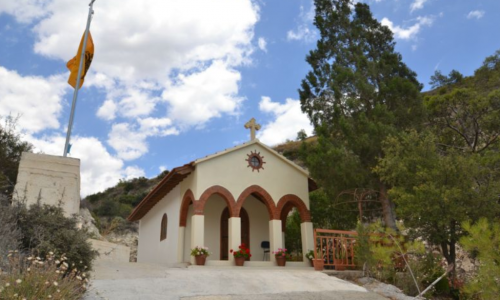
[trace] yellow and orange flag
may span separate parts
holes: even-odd
[[[76,86],[78,71],[83,45],[84,38],[85,34],[82,37],[76,56],[67,62],[67,67],[70,71],[70,75],[68,81],[68,82],[74,89]],[[89,68],[93,58],[94,54],[94,45],[90,31],[88,33],[88,37],[85,52],[83,64],[83,68],[81,73],[80,84],[79,88],[81,88],[83,84],[85,76]]]

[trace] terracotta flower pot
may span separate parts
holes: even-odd
[[[343,264],[343,260],[341,259],[334,259],[335,270],[339,271],[343,271],[345,270],[345,266],[341,265]]]
[[[283,267],[286,265],[286,257],[281,255],[275,255],[277,265]]]
[[[207,255],[196,255],[195,257],[195,261],[196,265],[205,265]]]
[[[313,260],[314,269],[317,271],[322,271],[324,268],[324,260],[320,258],[321,259],[313,259],[312,262]]]
[[[245,261],[245,257],[234,257],[236,267],[237,266],[243,266]]]

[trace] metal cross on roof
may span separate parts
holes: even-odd
[[[256,123],[255,119],[253,117],[251,120],[247,122],[244,126],[246,129],[250,129],[251,135],[251,141],[255,140],[255,132],[261,128],[261,125]]]

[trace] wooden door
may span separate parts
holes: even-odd
[[[228,225],[229,215],[229,211],[227,207],[223,211],[221,216],[220,231],[220,260],[228,260],[229,244],[228,246],[229,238]],[[250,246],[250,240],[249,219],[248,214],[244,208],[242,208],[240,213],[241,221],[241,238],[242,242],[248,247]]]

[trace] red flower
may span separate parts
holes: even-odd
[[[245,247],[245,244],[243,243],[242,242],[241,247]]]
[[[233,249],[232,250],[231,248],[230,253],[233,253]]]
[[[246,253],[249,254],[250,252],[250,250],[248,249],[246,249]]]
[[[249,253],[249,257],[252,257],[251,253],[250,255]]]

